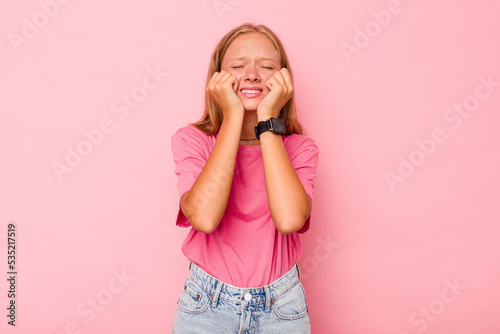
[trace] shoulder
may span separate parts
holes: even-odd
[[[175,132],[171,138],[171,146],[173,150],[180,149],[184,150],[185,149],[196,150],[202,152],[209,153],[212,149],[215,143],[215,135],[208,135],[204,132],[193,125],[189,124],[181,127]]]
[[[292,134],[293,135],[283,136],[283,141],[286,148],[289,153],[293,153],[305,151],[319,152],[319,149],[314,139],[306,135]]]
[[[212,136],[207,135],[207,134],[193,125],[190,124],[179,128],[174,134],[171,139],[172,143],[174,143],[174,141],[182,140],[197,141],[201,143],[202,142],[209,142]]]
[[[208,135],[203,132],[193,125],[189,124],[190,125],[183,126],[178,129],[174,134],[173,137],[177,137],[181,136],[188,137],[200,137],[198,138],[208,137]]]

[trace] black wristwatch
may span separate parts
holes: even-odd
[[[283,120],[279,118],[277,118],[271,117],[271,118],[265,121],[260,121],[257,126],[254,127],[255,132],[257,139],[261,140],[260,139],[260,135],[264,132],[269,130],[276,134],[285,134],[286,132],[285,126]]]

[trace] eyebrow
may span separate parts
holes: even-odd
[[[266,57],[261,57],[257,59],[262,60],[266,60],[275,61],[275,59]],[[242,60],[246,59],[246,56],[241,56],[243,57],[240,57],[232,59],[233,60]]]

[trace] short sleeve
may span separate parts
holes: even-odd
[[[305,191],[311,198],[312,201],[314,197],[314,184],[313,182],[316,177],[316,168],[318,164],[319,156],[319,150],[314,140],[311,138],[304,136],[299,136],[297,137],[303,139],[298,145],[291,155],[290,160],[294,168],[297,175],[303,186]],[[304,233],[309,229],[311,216],[309,216],[301,229],[296,232],[300,233]]]
[[[181,206],[180,199],[185,192],[189,191],[201,172],[210,154],[206,139],[204,139],[205,134],[193,126],[189,125],[178,130],[171,138],[171,146],[175,168],[175,173],[177,176],[177,188],[179,195],[179,208],[176,225],[182,227],[191,227],[190,223],[182,211]]]

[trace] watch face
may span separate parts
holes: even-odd
[[[273,132],[276,133],[281,134],[285,134],[286,132],[286,131],[283,120],[282,119],[272,118],[271,120],[273,128]]]

